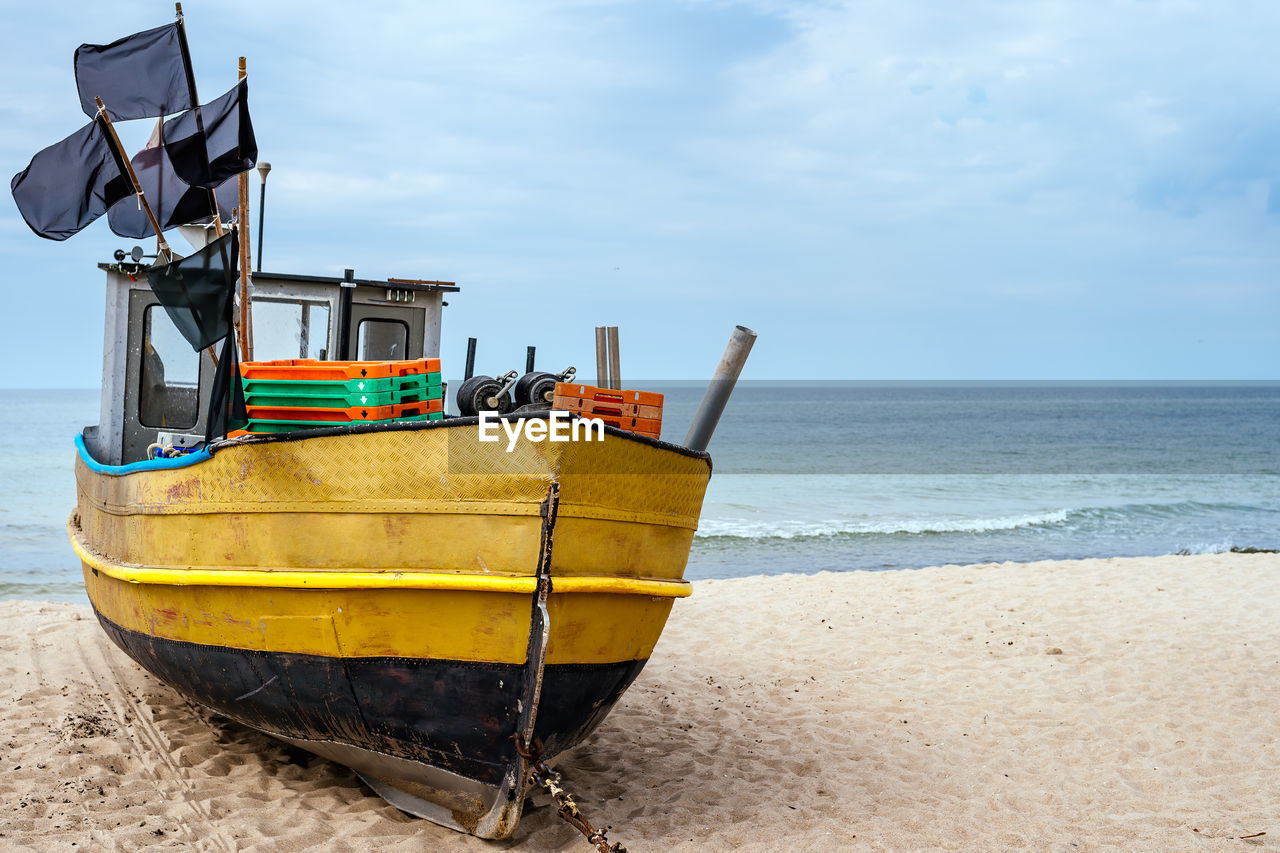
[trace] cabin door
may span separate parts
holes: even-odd
[[[129,296],[128,351],[126,362],[127,380],[125,384],[121,459],[125,463],[147,458],[147,447],[158,440],[160,433],[203,436],[205,429],[204,411],[212,388],[214,365],[207,352],[195,352],[170,319],[166,311],[150,291],[131,290]]]

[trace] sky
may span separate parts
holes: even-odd
[[[735,323],[760,333],[743,377],[771,379],[1280,379],[1280,64],[1274,61],[1280,5],[1263,2],[910,2],[661,2],[275,3],[228,1],[184,6],[199,91],[206,102],[232,87],[238,55],[248,57],[251,108],[261,156],[274,166],[267,184],[264,268],[283,272],[450,280],[462,287],[444,311],[444,372],[460,371],[469,334],[479,338],[478,371],[523,370],[525,345],[537,345],[540,367],[594,373],[594,326],[620,326],[623,379],[700,379],[711,372]],[[94,265],[136,242],[111,235],[104,218],[62,244],[36,238],[7,195],[0,203],[0,255],[8,269],[0,387],[97,387],[101,368],[103,276]],[[0,25],[0,163],[6,176],[21,171],[34,153],[82,126],[70,60],[80,42],[102,43],[173,20],[171,3],[34,4],[2,0]],[[151,127],[144,120],[124,130],[140,147]],[[257,227],[258,177],[250,183]]]

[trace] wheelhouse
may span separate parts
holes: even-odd
[[[103,369],[99,424],[84,431],[87,448],[102,464],[119,465],[146,459],[151,444],[189,446],[204,440],[216,364],[212,351],[193,352],[147,284],[147,265],[123,260],[100,266],[107,278]],[[349,268],[342,278],[259,272],[253,274],[252,317],[253,359],[400,360],[439,356],[441,320],[445,294],[460,289],[452,282],[393,279],[381,280],[357,279]]]

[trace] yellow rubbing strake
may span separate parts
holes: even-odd
[[[228,585],[171,585],[123,581],[85,563],[83,571],[88,596],[100,615],[126,629],[146,635],[202,645],[334,657],[386,657],[439,659],[514,664],[524,663],[528,646],[531,593],[430,588],[378,587],[338,589]],[[601,664],[649,658],[675,599],[648,595],[574,592],[549,596],[551,631],[546,661],[553,664]]]
[[[531,593],[536,590],[537,580],[532,576],[486,575],[415,571],[307,571],[252,569],[203,569],[195,567],[148,567],[117,565],[106,561],[88,551],[77,535],[77,528],[69,521],[68,531],[74,550],[86,565],[111,577],[131,583],[170,585],[205,585],[268,588],[353,589],[431,589],[486,592]],[[595,577],[565,576],[552,579],[553,593],[594,593],[631,594],[678,598],[691,595],[691,585],[685,580],[656,580],[621,577]]]

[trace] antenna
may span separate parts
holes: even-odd
[[[259,212],[257,264],[256,271],[261,272],[262,268],[264,221],[265,213],[265,186],[268,175],[272,167],[270,163],[264,161],[257,164],[257,170],[260,176],[261,184]]]

